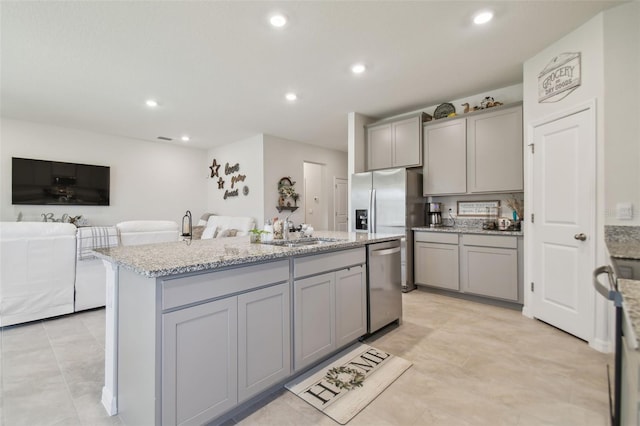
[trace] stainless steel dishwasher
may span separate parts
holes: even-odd
[[[367,255],[368,267],[367,276],[368,320],[368,333],[373,333],[392,322],[397,320],[399,324],[402,317],[402,288],[401,265],[401,249],[400,240],[390,241],[391,242],[377,243],[368,245]]]

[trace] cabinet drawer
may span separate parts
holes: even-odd
[[[354,249],[338,251],[324,254],[316,254],[309,256],[294,258],[294,277],[297,278],[346,268],[350,266],[362,264],[366,263],[366,252],[364,247]]]
[[[287,281],[289,277],[289,260],[283,260],[253,266],[230,269],[222,271],[206,273],[187,277],[163,280],[161,281],[162,289],[162,309],[164,310],[232,294],[246,291],[266,285]]]
[[[496,247],[503,248],[508,248],[517,249],[517,237],[511,236],[482,235],[471,234],[466,234],[462,236],[462,241],[463,245],[467,246],[471,245],[476,246]]]
[[[446,244],[458,244],[458,233],[444,233],[432,232],[424,231],[426,232],[415,231],[414,234],[414,241],[419,242],[441,243]]]

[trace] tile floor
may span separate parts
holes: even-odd
[[[612,356],[596,352],[585,343],[543,323],[525,318],[517,311],[419,291],[404,294],[404,322],[402,326],[374,339],[369,339],[368,343],[412,361],[413,366],[350,422],[348,426],[365,425],[599,425],[608,425],[606,364],[613,364]],[[0,372],[1,376],[0,409],[0,425],[121,425],[118,416],[108,417],[100,403],[103,374],[104,310],[96,310],[2,329],[0,336]],[[337,425],[334,421],[284,390],[244,417],[235,419],[241,425]]]

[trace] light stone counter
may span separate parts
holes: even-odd
[[[640,335],[640,277],[636,274],[639,268],[640,260],[640,226],[605,226],[605,240],[614,268],[618,277],[618,289],[622,295],[624,312],[625,316],[635,332],[636,342],[635,348],[640,350],[640,341],[637,340]],[[627,271],[631,276],[622,279],[621,271]]]
[[[402,235],[315,231],[314,237],[333,239],[337,241],[324,242],[314,245],[295,247],[287,247],[249,242],[249,236],[202,240],[184,241],[133,246],[123,246],[95,250],[96,254],[103,259],[132,270],[139,274],[153,278],[184,273],[201,271],[280,259],[296,256],[363,246],[372,243],[394,240],[402,237]]]
[[[525,234],[521,231],[511,231],[489,230],[484,230],[479,226],[475,227],[461,226],[455,226],[451,227],[447,226],[441,226],[439,227],[416,227],[412,228],[413,231],[422,232],[456,233],[473,234],[498,235],[509,236],[522,236]]]

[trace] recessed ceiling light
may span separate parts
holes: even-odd
[[[475,15],[475,16],[473,20],[475,24],[480,25],[484,24],[490,21],[493,17],[493,12],[489,11],[484,11]]]
[[[149,107],[156,107],[158,106],[158,102],[156,100],[152,99],[148,99],[147,101],[146,99],[146,105]]]
[[[285,98],[290,101],[295,101],[297,99],[297,95],[295,93],[291,92],[285,95]]]
[[[366,66],[363,64],[358,63],[360,64],[355,64],[351,67],[351,71],[355,74],[359,74],[363,73],[366,69]]]
[[[271,16],[270,21],[271,25],[275,27],[280,28],[286,25],[287,21],[287,19],[284,15],[280,14],[276,14],[276,15]]]
[[[183,135],[181,138],[182,141],[184,142],[188,142],[190,139],[191,138],[187,135]]]

